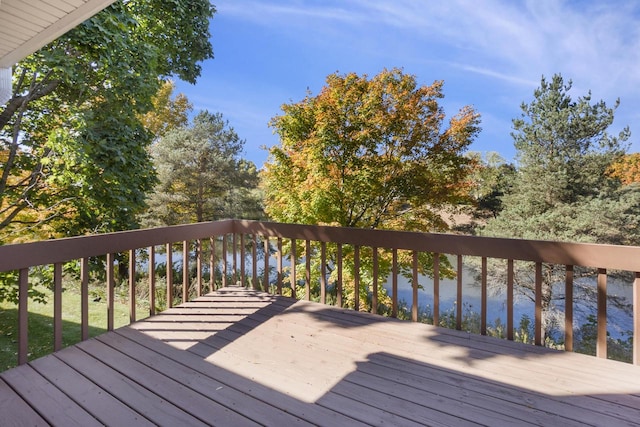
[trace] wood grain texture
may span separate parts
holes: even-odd
[[[84,342],[0,374],[0,420],[3,425],[235,425],[305,426],[380,425],[407,426],[430,425],[519,425],[612,426],[637,425],[640,415],[640,369],[633,365],[477,335],[276,296],[242,288],[223,288],[153,317]],[[9,413],[7,408],[22,408]]]

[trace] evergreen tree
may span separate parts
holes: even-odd
[[[220,113],[212,114],[204,110],[195,117],[191,126],[169,131],[152,146],[152,154],[160,182],[148,200],[150,208],[144,216],[144,225],[155,226],[206,221],[231,217],[257,219],[262,216],[259,193],[257,189],[258,177],[255,164],[240,157],[244,143]]]
[[[609,171],[612,164],[623,156],[630,133],[627,127],[616,136],[610,135],[607,130],[613,122],[618,100],[612,109],[602,101],[592,103],[590,92],[574,101],[570,95],[571,82],[565,83],[561,75],[554,75],[550,82],[542,78],[541,85],[534,93],[534,100],[521,106],[522,116],[513,121],[514,130],[512,134],[517,152],[517,171],[512,185],[502,199],[503,210],[480,230],[480,234],[488,236],[545,240],[624,244],[640,244],[640,186],[632,185],[623,187],[619,179],[612,177]],[[559,321],[560,311],[554,306],[563,296],[554,294],[552,284],[564,281],[564,266],[544,266],[543,273],[542,304],[544,333],[547,338]],[[518,293],[530,299],[534,300],[534,286],[531,266],[521,266],[523,271],[516,271],[515,281]],[[498,265],[490,272],[495,286],[506,282],[504,265]],[[587,303],[576,298],[577,303]],[[585,297],[591,294],[583,291]]]

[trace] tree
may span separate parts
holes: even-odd
[[[193,106],[185,95],[181,93],[172,98],[172,94],[175,89],[175,85],[171,79],[163,82],[157,93],[152,99],[153,109],[142,116],[141,120],[145,128],[157,138],[164,136],[168,131],[187,126],[189,120],[188,115],[193,110]]]
[[[384,71],[370,79],[352,73],[344,75],[332,74],[327,77],[327,84],[315,98],[309,94],[302,102],[282,105],[283,115],[272,118],[271,125],[280,136],[280,145],[272,147],[262,176],[266,197],[266,210],[271,217],[286,222],[335,224],[351,227],[415,230],[442,230],[447,226],[438,215],[438,209],[448,204],[455,204],[462,198],[472,160],[462,155],[478,131],[479,115],[470,107],[465,107],[450,121],[448,129],[443,129],[444,112],[437,102],[442,97],[442,82],[435,82],[430,86],[419,86],[415,77],[395,70]]]
[[[78,234],[94,231],[112,231],[136,226],[135,217],[143,206],[145,193],[154,185],[155,179],[147,148],[154,136],[143,128],[139,117],[153,107],[152,101],[164,79],[173,75],[193,83],[200,73],[199,61],[212,57],[208,26],[215,9],[205,0],[135,0],[115,3],[87,21],[22,61],[14,69],[14,95],[0,112],[0,157],[3,161],[0,179],[0,242]]]
[[[502,209],[502,198],[507,191],[515,174],[515,166],[511,164],[506,163],[505,159],[496,152],[490,152],[483,155],[477,152],[472,152],[468,154],[476,161],[476,166],[470,177],[471,185],[470,194],[473,200],[473,217],[482,219],[495,218]]]
[[[629,153],[631,154],[626,154],[621,158],[613,163],[608,170],[610,176],[619,179],[623,185],[628,185],[634,183],[640,183],[640,153]]]
[[[257,190],[258,176],[255,164],[239,157],[241,153],[244,143],[220,113],[212,114],[204,110],[195,117],[191,126],[177,129],[168,132],[154,144],[151,149],[158,174],[159,184],[148,200],[150,208],[144,215],[145,225],[169,225],[218,219],[228,217],[243,217],[258,220],[262,215]]]
[[[262,176],[266,210],[270,217],[278,221],[308,224],[330,224],[351,227],[429,231],[446,229],[446,224],[439,214],[443,207],[457,203],[466,196],[468,174],[474,161],[462,155],[479,131],[479,115],[470,107],[465,107],[444,127],[444,111],[437,101],[443,97],[441,80],[429,86],[420,86],[415,77],[394,69],[384,71],[369,79],[367,75],[345,74],[332,74],[327,77],[326,84],[316,96],[309,94],[300,102],[282,105],[283,115],[274,117],[270,124],[280,136],[280,144],[271,148]],[[361,303],[370,295],[368,286],[363,279]],[[382,259],[381,271],[389,270],[390,263]],[[346,294],[353,301],[354,291],[352,287]],[[427,266],[430,261],[424,257],[422,265]]]
[[[629,134],[628,127],[613,137],[606,131],[613,122],[618,102],[611,109],[602,101],[592,103],[590,93],[575,100],[570,97],[571,82],[565,83],[561,75],[554,75],[550,82],[542,78],[540,87],[534,91],[534,100],[521,106],[522,116],[513,121],[518,168],[511,187],[502,199],[503,210],[479,232],[484,235],[515,238],[623,244],[637,244],[640,240],[640,220],[637,215],[640,204],[640,193],[637,188],[621,188],[618,180],[611,178],[607,172],[612,164],[623,155]],[[554,294],[553,284],[563,280],[564,272],[560,267],[544,266],[542,300],[544,330],[547,336],[551,334],[558,312],[555,305],[562,296]],[[529,274],[523,272],[517,274],[515,279],[519,292],[533,301],[534,283]],[[505,283],[503,265],[493,271],[495,283]]]
[[[141,124],[140,117],[154,106],[152,101],[164,79],[175,76],[193,84],[201,72],[199,62],[213,56],[209,36],[209,21],[215,10],[207,0],[133,0],[114,3],[84,23],[23,60],[14,67],[13,97],[0,110],[0,244],[101,231],[105,232],[138,227],[136,217],[143,208],[146,193],[152,189],[156,179],[147,147],[155,137]],[[10,273],[0,275],[0,300],[15,300],[17,296],[16,277]],[[42,297],[32,288],[29,296]]]

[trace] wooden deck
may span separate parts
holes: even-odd
[[[397,426],[439,425],[459,426],[472,425],[618,426],[640,424],[640,367],[577,354],[561,352],[320,305],[237,288],[226,288],[132,325],[98,337],[0,374],[0,425],[116,426],[159,425],[175,426],[208,425],[231,426],[258,425],[286,426],[293,425],[374,425]]]

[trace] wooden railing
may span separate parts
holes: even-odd
[[[535,345],[544,345],[542,323],[543,265],[561,266],[564,271],[565,296],[564,349],[573,351],[573,318],[574,272],[577,267],[595,269],[597,277],[597,357],[607,357],[607,278],[610,271],[621,271],[633,274],[633,364],[640,364],[640,247],[552,242],[439,234],[285,224],[238,220],[213,222],[54,240],[15,245],[0,246],[0,272],[19,271],[18,338],[18,364],[28,361],[28,306],[29,270],[34,266],[53,265],[53,350],[62,348],[62,265],[75,260],[81,267],[81,339],[88,339],[88,265],[90,258],[105,257],[105,266],[108,330],[114,329],[114,274],[115,254],[128,254],[128,286],[130,322],[136,321],[136,272],[137,260],[143,252],[148,270],[149,314],[155,315],[156,275],[156,251],[159,246],[164,253],[167,266],[173,266],[174,245],[181,244],[184,264],[181,280],[176,280],[173,268],[166,268],[167,307],[174,305],[174,297],[186,302],[193,295],[200,296],[204,290],[228,285],[229,281],[275,293],[327,302],[329,288],[334,293],[333,303],[359,309],[366,306],[374,313],[381,312],[379,299],[384,281],[391,280],[389,316],[397,316],[399,308],[397,287],[400,268],[399,253],[409,259],[408,267],[412,285],[411,320],[418,321],[418,295],[420,268],[420,255],[429,254],[431,281],[434,296],[433,323],[438,324],[442,254],[452,256],[456,261],[457,282],[456,327],[460,328],[462,316],[462,257],[477,257],[481,291],[480,318],[480,333],[487,333],[488,260],[504,260],[507,321],[507,339],[514,339],[514,262],[526,261],[532,263],[535,299],[534,340]],[[359,290],[362,286],[365,268],[368,289],[366,305],[360,299],[360,292],[352,292],[353,300],[346,304],[343,298],[347,285]],[[344,263],[349,263],[350,279],[343,278]],[[190,274],[189,259],[195,259],[195,278]],[[390,267],[386,270],[378,268],[384,257]],[[285,256],[289,265],[299,265],[296,269],[283,266]],[[274,279],[269,273],[276,261]],[[328,269],[334,272],[330,284]],[[387,279],[382,270],[390,272]]]

